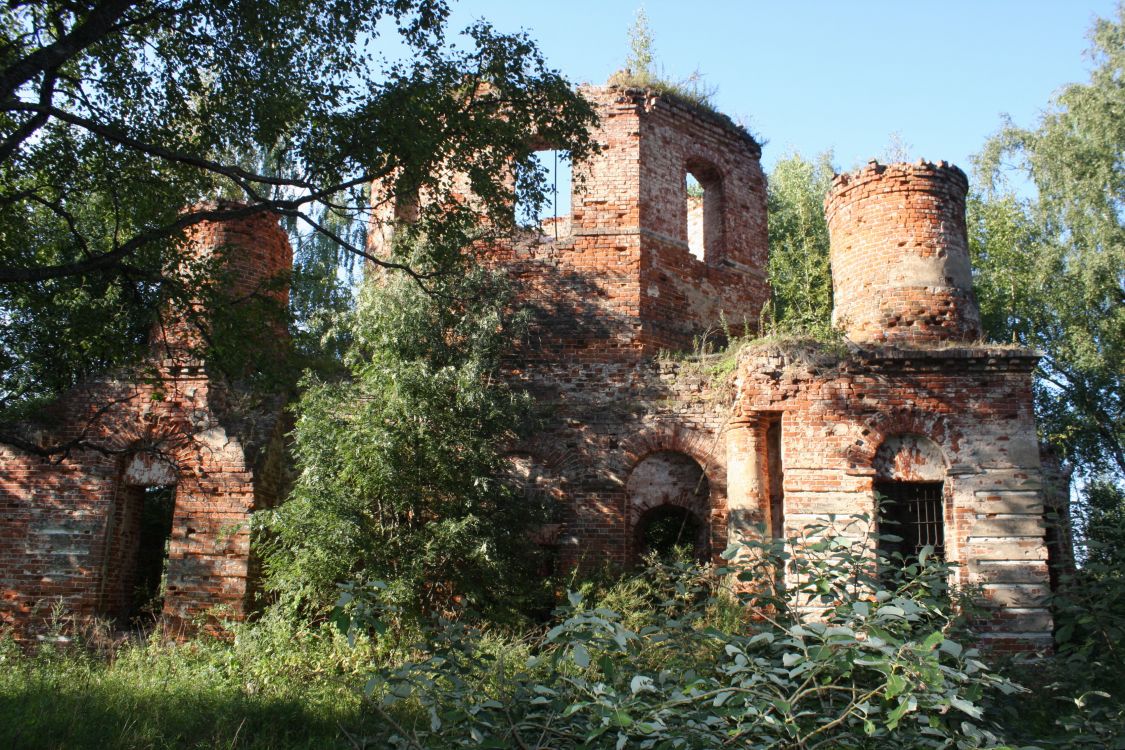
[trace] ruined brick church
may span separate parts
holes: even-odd
[[[653,91],[593,86],[582,91],[598,106],[600,152],[583,165],[570,216],[554,219],[549,230],[494,247],[488,261],[507,270],[537,313],[533,341],[511,372],[553,415],[547,429],[511,450],[512,463],[528,487],[557,499],[558,521],[540,535],[565,565],[630,564],[656,543],[653,530],[672,523],[690,531],[697,554],[706,558],[751,535],[794,536],[828,525],[844,535],[862,536],[873,530],[851,517],[866,515],[875,527],[892,522],[906,554],[930,543],[955,564],[957,582],[977,586],[989,615],[981,622],[982,640],[995,648],[1043,647],[1051,642],[1043,486],[1032,404],[1033,351],[984,344],[972,286],[964,216],[967,179],[959,168],[943,163],[876,165],[836,177],[825,205],[830,236],[835,324],[847,339],[844,350],[764,343],[743,348],[731,377],[718,377],[689,357],[677,357],[727,325],[756,327],[768,298],[766,184],[756,140],[728,119]],[[255,565],[247,521],[252,511],[277,503],[284,492],[285,431],[280,406],[247,416],[231,405],[236,395],[209,379],[206,363],[158,357],[145,378],[116,375],[85,384],[57,403],[28,439],[76,444],[64,457],[47,458],[12,445],[0,445],[0,619],[22,629],[44,617],[55,603],[79,615],[127,616],[134,607],[133,590],[154,575],[164,575],[163,614],[174,618],[219,611],[241,617],[253,604]],[[192,239],[199,254],[223,247],[234,283],[251,292],[292,264],[288,240],[273,219],[259,216],[199,227]],[[154,549],[141,509],[158,501],[167,505],[164,549]],[[880,509],[876,493],[894,501]]]

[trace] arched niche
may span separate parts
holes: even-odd
[[[890,560],[905,562],[916,557],[924,547],[931,546],[938,557],[943,557],[945,550],[945,480],[947,465],[943,452],[935,442],[924,436],[913,434],[901,434],[888,436],[876,451],[873,463],[875,474],[874,487],[878,502],[877,522],[880,552]]]
[[[635,560],[650,552],[667,553],[675,546],[689,547],[698,559],[707,559],[710,553],[710,486],[702,467],[691,456],[675,451],[658,451],[643,458],[631,471],[626,486]]]
[[[877,481],[922,482],[940,482],[944,480],[947,466],[943,452],[935,442],[924,436],[912,434],[889,435],[877,449],[873,462]]]

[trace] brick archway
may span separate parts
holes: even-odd
[[[664,505],[684,507],[697,516],[706,536],[706,543],[700,543],[712,556],[725,549],[727,533],[727,506],[724,444],[717,441],[712,434],[675,425],[665,426],[635,435],[621,445],[623,464],[619,480],[626,488],[626,501],[625,514],[632,556],[636,554],[637,541],[635,537],[639,520],[645,512]],[[691,461],[697,467],[706,489],[704,496],[691,503],[681,501],[659,502],[661,495],[638,503],[628,487],[637,469],[649,459],[661,455],[675,455]]]
[[[848,473],[856,475],[875,475],[876,455],[882,445],[889,439],[895,436],[910,435],[925,438],[939,448],[944,457],[956,452],[961,437],[943,414],[928,413],[902,409],[876,413],[855,426],[857,437],[846,451]]]

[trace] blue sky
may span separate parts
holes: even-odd
[[[654,39],[657,60],[667,78],[682,79],[698,69],[717,90],[713,103],[766,141],[763,158],[767,170],[780,157],[795,149],[808,157],[833,148],[837,165],[847,170],[887,151],[892,134],[899,134],[912,158],[947,159],[970,171],[970,157],[1001,124],[1001,113],[1008,113],[1018,125],[1031,125],[1060,86],[1088,78],[1087,33],[1096,17],[1114,17],[1115,0],[891,2],[741,2],[649,0],[643,3]],[[625,62],[628,33],[640,3],[633,0],[591,0],[545,1],[463,0],[453,4],[452,28],[461,28],[476,18],[486,18],[500,31],[526,30],[537,40],[549,63],[575,82],[602,83]]]

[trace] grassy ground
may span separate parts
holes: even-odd
[[[47,645],[28,657],[10,639],[0,646],[0,748],[341,748],[364,747],[362,737],[372,734],[377,718],[363,706],[359,690],[365,681],[356,673],[363,653],[354,653],[328,631],[285,633],[267,628],[242,630],[231,644],[202,638],[183,644],[131,643],[120,646],[113,655],[71,645]]]

